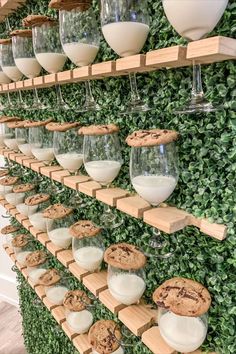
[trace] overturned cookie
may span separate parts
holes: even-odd
[[[142,130],[134,132],[126,138],[126,142],[129,146],[134,147],[144,147],[160,145],[165,145],[175,141],[178,139],[179,135],[180,134],[175,131],[170,130],[152,129],[154,130]]]
[[[146,256],[135,246],[130,244],[124,243],[119,243],[121,244],[117,244],[113,245],[106,249],[104,256],[104,261],[110,265],[114,267],[119,268],[125,270],[137,270],[143,268],[146,264]]]
[[[91,300],[88,297],[84,291],[80,290],[75,290],[73,291],[68,291],[65,296],[64,299],[63,304],[65,307],[66,308],[71,311],[78,312],[83,310],[86,309],[87,305],[91,304]]]
[[[100,354],[109,354],[115,352],[120,346],[121,334],[120,330],[118,326],[114,321],[110,320],[99,320],[90,328],[88,336],[89,341],[93,349],[99,353]]]
[[[96,135],[100,135],[113,134],[119,132],[119,128],[117,125],[113,124],[110,124],[106,125],[94,125],[81,127],[78,132],[79,135],[89,135],[91,136]]]
[[[87,220],[80,220],[71,226],[69,230],[70,234],[74,237],[80,239],[88,237],[93,237],[100,233],[101,232],[101,228],[96,227],[91,221]]]

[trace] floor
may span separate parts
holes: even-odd
[[[17,308],[5,302],[0,302],[0,354],[27,354],[27,353],[24,347],[21,326],[21,317],[19,313]]]

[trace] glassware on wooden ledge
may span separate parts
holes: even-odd
[[[87,66],[93,63],[99,50],[100,36],[99,28],[94,11],[90,4],[83,4],[79,5],[75,3],[74,5],[62,4],[59,12],[60,24],[60,35],[63,48],[65,53],[70,60],[78,67]],[[81,108],[77,108],[74,110],[81,112],[92,111],[101,109],[97,103],[96,103],[92,93],[90,81],[86,79],[85,83],[86,93],[85,103]]]
[[[14,185],[19,181],[19,177],[15,176],[7,176],[0,179],[0,195],[4,197],[5,197],[5,195],[12,192],[13,190]]]
[[[48,165],[49,165],[53,162],[54,158],[53,145],[53,133],[49,131],[45,128],[47,124],[52,120],[50,119],[45,121],[29,122],[25,124],[25,128],[29,128],[29,142],[32,154],[33,154],[36,159],[43,162]]]
[[[169,0],[162,0],[164,10],[168,20],[173,27],[182,37],[191,42],[205,38],[216,26],[223,15],[228,4],[228,0],[207,0],[203,1],[195,0],[188,1],[176,0],[175,1]],[[201,73],[201,64],[193,60],[193,79],[191,99],[185,107],[178,108],[175,112],[180,114],[185,113],[189,114],[199,112],[213,112],[223,108],[221,107],[216,107],[210,102],[206,98],[203,91]]]
[[[94,272],[100,269],[103,260],[104,248],[102,230],[94,225],[91,221],[87,220],[80,220],[70,227],[70,233],[73,238],[72,243],[73,256],[77,264],[82,268],[88,271]]]
[[[146,257],[136,246],[126,243],[121,243],[110,246],[105,252],[104,257],[105,262],[108,264],[108,287],[111,294],[117,301],[121,303],[126,305],[130,305],[135,304],[139,302],[146,288],[145,279],[145,273],[144,268],[146,264]]]
[[[94,305],[91,305],[91,299],[87,296],[85,292],[81,290],[73,290],[66,293],[64,298],[63,303],[65,310],[66,320],[68,325],[72,331],[78,334],[82,334],[87,333],[93,322],[93,314],[91,311],[91,307]]]
[[[149,25],[150,20],[148,12],[148,2],[145,0],[130,1],[122,0],[101,0],[101,21],[103,36],[110,47],[121,57],[128,57],[140,53],[146,41],[150,30]],[[130,73],[129,75],[131,92],[131,100],[129,104],[125,109],[124,114],[144,112],[149,111],[150,109],[147,104],[144,103],[138,92],[136,78],[136,73]]]
[[[62,47],[60,40],[59,27],[58,21],[55,20],[49,17],[38,15],[31,15],[26,18],[23,21],[24,26],[28,27],[32,27],[33,41],[34,50],[36,58],[39,63],[47,72],[51,74],[55,74],[63,70],[64,65],[67,59]],[[57,97],[57,102],[53,104],[51,109],[52,111],[56,110],[60,111],[69,110],[70,108],[64,100],[62,96],[60,85],[58,84],[55,85]]]
[[[33,79],[39,75],[41,71],[42,67],[38,62],[35,56],[33,47],[32,36],[32,30],[26,29],[28,30],[16,30],[11,32],[12,40],[12,46],[15,63],[19,70],[24,74],[26,78]],[[34,91],[34,101],[30,108],[31,109],[46,109],[47,107],[43,105],[39,98],[37,89],[35,86]]]
[[[32,195],[33,194],[35,194],[36,186],[34,183],[26,183],[24,184],[15,184],[12,190],[12,193],[7,194],[6,196],[8,199],[10,204],[10,200],[12,201],[13,205],[15,205],[18,212],[25,216],[29,216],[31,212],[35,212],[32,210],[28,210],[28,209],[24,202],[26,198]]]
[[[29,215],[29,220],[32,225],[37,229],[42,231],[45,232],[47,231],[47,221],[43,216],[43,212],[50,204],[50,195],[48,194],[43,193],[39,193],[33,195],[26,198],[25,203],[28,207],[29,210],[34,210],[32,211],[34,212]],[[35,211],[35,207],[37,207],[36,209]]]
[[[8,226],[3,227],[0,232],[1,236],[5,237],[5,243],[10,247],[12,247],[12,241],[17,234],[20,230],[20,228],[19,226],[7,225]]]
[[[3,71],[1,67],[1,64],[0,66],[0,82],[1,86],[3,84],[8,84],[12,81],[11,80]],[[11,108],[13,105],[10,98],[9,91],[7,94],[7,102],[2,103],[1,101],[0,106],[0,111],[2,111],[2,110]]]
[[[18,121],[20,122],[9,123],[7,124],[11,127],[15,127],[16,133],[15,132],[17,143],[17,144],[19,151],[23,153],[25,156],[29,157],[33,157],[32,150],[31,152],[31,147],[29,143],[29,128],[24,125],[30,121]]]
[[[14,122],[18,119],[14,117],[6,117],[4,116],[0,118],[0,147],[2,148],[6,147],[5,140],[8,139],[12,139],[13,137],[13,133],[12,129],[9,128],[7,124],[9,123],[7,122]]]
[[[208,317],[207,313],[211,304],[211,296],[207,289],[201,284],[190,279],[178,277],[167,280],[154,291],[153,295],[153,299],[158,307],[158,323],[161,335],[167,344],[178,352],[185,353],[191,353],[198,349],[203,343],[207,335],[208,323]]]
[[[126,140],[127,144],[131,146],[130,169],[130,174],[131,182],[138,195],[149,203],[154,207],[157,207],[168,199],[176,187],[178,180],[179,173],[178,170],[178,156],[175,141],[178,137],[178,133],[174,131],[168,130],[153,129],[148,131],[138,131],[131,134]],[[160,232],[155,227],[153,231],[154,235],[150,242],[150,246],[157,249],[164,249],[167,243],[162,241]],[[171,251],[165,254],[161,253],[155,257],[163,258],[167,258],[172,255]]]
[[[70,247],[72,242],[72,237],[69,231],[69,227],[74,223],[73,209],[65,206],[61,204],[55,204],[50,206],[45,210],[43,212],[43,216],[46,220],[47,231],[49,239],[58,247],[66,249]]]
[[[103,187],[108,188],[118,175],[120,171],[123,162],[121,152],[120,140],[118,135],[119,127],[114,124],[107,125],[103,125],[83,127],[79,129],[79,135],[84,135],[84,146],[83,151],[85,168],[89,176],[95,181],[101,184]],[[100,227],[107,228],[115,228],[121,225],[122,221],[117,221],[116,216],[108,205],[106,205],[105,209],[98,222]]]
[[[49,265],[49,261],[48,263],[49,258],[48,254],[46,252],[39,250],[37,251],[35,250],[26,256],[25,264],[27,267],[27,271],[29,279],[32,283],[33,285],[37,285],[39,281],[39,279],[47,272]]]
[[[35,244],[29,234],[18,234],[12,241],[12,245],[16,258],[17,262],[22,266],[26,266],[27,261],[27,257],[32,254],[35,250]]]
[[[14,60],[12,46],[12,39],[8,38],[10,39],[1,39],[0,42],[0,64],[4,73],[13,81],[15,82],[21,80],[21,79],[23,75],[19,70],[16,65]],[[24,102],[22,98],[21,91],[18,91],[19,98],[19,102],[18,102],[16,107],[10,102],[9,101],[11,109],[12,108],[20,108],[27,109],[28,107]]]

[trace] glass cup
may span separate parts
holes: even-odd
[[[120,142],[119,137],[117,132],[112,134],[96,135],[84,135],[84,146],[83,150],[84,160],[84,164],[86,171],[91,178],[95,181],[101,184],[103,187],[108,188],[117,176],[118,176],[123,162],[121,152]],[[108,205],[106,204],[104,212],[99,221],[101,227],[106,228],[114,228],[119,227],[121,223],[116,220],[116,216]]]
[[[145,272],[143,268],[136,270],[125,270],[108,265],[108,287],[110,292],[115,299],[121,303],[127,305],[138,303],[142,296],[146,288],[145,279]]]
[[[48,165],[49,165],[53,162],[54,158],[53,145],[53,133],[49,131],[44,127],[46,126],[38,126],[34,127],[30,127],[29,130],[29,142],[31,149],[32,154],[33,154],[36,159],[43,162]]]
[[[46,22],[40,25],[35,25],[32,30],[33,36],[33,42],[34,50],[36,58],[39,63],[47,72],[51,74],[55,74],[63,70],[64,65],[67,59],[66,55],[64,54],[62,46],[60,41],[59,26],[58,22],[51,19]],[[60,85],[55,85],[57,97],[57,102],[53,106],[52,110],[67,110],[71,108],[68,105],[64,100],[62,96]]]
[[[0,82],[1,86],[3,84],[8,84],[12,81],[11,80],[3,71],[0,65]],[[13,105],[10,98],[9,91],[7,94],[7,102],[2,103],[1,101],[0,105],[0,110],[9,109]]]
[[[3,141],[5,146],[11,150],[15,151],[16,153],[18,150],[18,145],[16,137],[16,129],[14,128],[9,128],[10,134],[10,136],[5,136]]]
[[[31,210],[35,213],[29,215],[29,220],[30,222],[35,228],[44,232],[47,232],[47,220],[43,215],[43,211],[51,204],[49,198],[48,200],[43,202],[36,205],[27,205],[30,212]],[[35,208],[35,207],[37,207],[36,211]]]
[[[65,278],[62,277],[56,284],[49,286],[45,286],[45,293],[47,297],[51,302],[52,304],[57,305],[62,305],[65,295],[69,290],[69,286],[68,283]]]
[[[158,313],[158,323],[161,335],[167,344],[172,348],[179,352],[184,353],[188,353],[193,352],[201,346],[206,338],[208,326],[208,318],[207,313],[201,316],[197,317],[179,316],[168,310],[159,308]]]
[[[5,243],[10,247],[12,247],[12,241],[17,234],[19,233],[20,229],[17,229],[16,231],[8,233],[1,233],[1,236],[5,238]]]
[[[5,139],[9,139],[13,138],[13,133],[12,129],[8,128],[7,123],[0,123],[0,147],[2,148],[6,146],[4,141]]]
[[[84,237],[80,239],[73,237],[72,244],[73,257],[78,265],[82,268],[88,271],[94,272],[100,269],[103,260],[104,250],[104,245],[103,241],[102,232],[93,237]]]
[[[12,46],[15,63],[17,67],[27,78],[32,79],[39,76],[42,67],[38,62],[35,56],[33,48],[32,35],[32,30],[19,30],[12,33]],[[34,91],[34,101],[30,108],[31,109],[46,109],[47,107],[42,104],[39,99],[38,94],[37,88],[35,86]]]
[[[150,29],[149,24],[150,20],[148,12],[148,2],[144,0],[129,1],[125,0],[101,0],[101,21],[103,36],[110,47],[121,57],[128,57],[140,53],[147,39]],[[129,73],[131,92],[131,100],[128,106],[123,113],[125,114],[130,113],[146,112],[150,109],[141,99],[137,89],[136,74],[134,73]]]
[[[35,186],[32,190],[25,192],[24,193],[23,201],[21,203],[17,203],[16,206],[17,211],[23,215],[28,217],[36,212],[37,208],[37,206],[33,206],[29,208],[25,203],[24,201],[29,197],[35,194],[36,192],[36,188]],[[19,194],[21,194],[20,192]]]
[[[179,175],[178,168],[178,158],[177,149],[175,143],[171,141],[171,143],[164,145],[137,147],[131,147],[130,168],[130,174],[131,182],[135,190],[140,196],[154,207],[156,207],[168,199],[176,187]],[[167,244],[161,241],[160,232],[154,228],[154,236],[151,242],[152,248],[162,249]],[[167,258],[173,254],[169,252],[158,256],[161,258]]]
[[[35,250],[35,248],[33,242],[27,242],[29,243],[25,246],[20,248],[19,247],[15,247],[13,248],[16,258],[17,262],[22,266],[26,266],[26,257]]]
[[[72,241],[72,237],[69,231],[69,227],[74,223],[74,218],[73,214],[71,214],[64,217],[57,219],[52,219],[46,218],[46,223],[48,236],[51,241],[57,246],[62,248],[67,249],[71,246]]]
[[[25,127],[19,127],[17,128],[16,129],[16,137],[18,148],[25,156],[29,157],[33,157],[32,150],[31,152],[31,147],[29,143],[29,128]]]
[[[45,262],[34,267],[27,267],[27,271],[29,279],[32,283],[33,285],[37,285],[39,281],[39,278],[45,273],[46,273],[49,268],[49,262],[47,258],[45,261]]]
[[[221,18],[228,4],[228,0],[206,0],[202,1],[196,0],[187,1],[177,0],[162,0],[164,10],[168,20],[177,32],[184,38],[189,41],[195,41],[206,37],[207,34],[213,30]],[[201,75],[201,65],[195,61],[193,61],[193,81],[191,99],[187,106],[177,109],[176,112],[180,114],[185,113],[189,114],[199,112],[213,112],[219,109],[206,99],[203,91]]]
[[[68,58],[77,66],[80,67],[89,65],[93,63],[99,50],[100,38],[99,28],[93,8],[91,7],[83,12],[80,7],[78,7],[71,10],[60,10],[59,15],[60,21],[60,35],[63,49]],[[90,82],[90,80],[85,81],[86,95],[85,103],[83,107],[75,110],[80,112],[97,110],[100,108],[93,98]]]

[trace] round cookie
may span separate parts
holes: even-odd
[[[11,186],[15,184],[19,179],[19,177],[18,177],[9,176],[5,177],[1,179],[0,180],[0,185],[7,186]]]
[[[11,44],[12,41],[11,38],[6,38],[8,39],[0,39],[0,44],[5,45]]]
[[[52,121],[52,119],[48,119],[44,121],[28,121],[25,123],[25,127],[27,128],[34,127],[41,127],[45,126]]]
[[[34,251],[27,255],[26,260],[26,265],[29,267],[35,267],[42,264],[46,262],[47,257],[46,253],[43,251]]]
[[[114,321],[110,320],[99,320],[91,327],[88,334],[88,338],[92,348],[100,354],[108,354],[112,353],[118,349],[120,347],[121,333],[117,325]]]
[[[27,184],[21,184],[17,185],[14,187],[13,188],[13,193],[23,193],[31,191],[35,188],[35,185],[30,183],[25,183]]]
[[[20,227],[9,225],[6,226],[1,229],[1,234],[5,235],[13,233],[19,230],[20,228]]]
[[[63,123],[50,122],[52,123],[50,123],[46,125],[46,129],[50,131],[65,132],[71,129],[76,128],[81,124],[77,122],[71,123],[67,122]]]
[[[119,128],[117,125],[113,124],[110,124],[106,125],[94,125],[81,127],[78,132],[79,135],[89,135],[93,136],[94,135],[102,135],[113,134],[119,132]]]
[[[26,29],[18,29],[20,30],[15,30],[10,33],[10,36],[13,37],[13,36],[26,37],[31,38],[32,36],[32,30]]]
[[[92,4],[92,1],[90,0],[51,0],[49,4],[49,8],[52,8],[58,10],[63,10],[70,11],[74,9],[77,9],[82,12],[88,10]]]
[[[153,294],[153,300],[158,306],[169,310],[177,315],[184,316],[193,317],[197,317],[202,315],[207,312],[211,304],[211,298],[210,294],[206,288],[201,284],[193,280],[179,277],[175,277],[166,281],[160,286],[157,288]]]
[[[54,269],[49,269],[39,277],[39,279],[38,284],[46,286],[50,286],[55,284],[59,282],[61,278],[59,273],[58,270]]]
[[[56,204],[48,207],[43,213],[43,217],[51,219],[60,219],[65,217],[69,215],[73,212],[73,209],[71,208],[66,207],[61,204]]]
[[[27,17],[22,20],[22,25],[25,27],[32,27],[41,26],[44,24],[54,25],[54,24],[58,22],[54,19],[47,16],[41,15],[28,15]]]
[[[8,128],[13,128],[11,129],[16,128],[25,128],[25,124],[30,121],[13,121],[8,123],[7,124]]]
[[[87,220],[81,220],[77,222],[70,227],[69,230],[70,233],[74,238],[81,239],[88,237],[93,237],[100,233],[101,232],[101,228],[96,227],[91,221]]]
[[[68,291],[65,296],[64,299],[63,304],[65,307],[66,308],[71,311],[78,312],[83,310],[86,309],[87,305],[91,304],[91,300],[88,297],[84,291],[80,290],[75,290],[73,291]]]
[[[50,195],[46,194],[44,194],[40,193],[42,194],[38,194],[31,196],[27,197],[25,201],[25,204],[29,206],[33,206],[38,205],[47,201],[50,199]]]
[[[0,119],[0,123],[14,122],[22,120],[21,119],[21,118],[13,116],[12,117],[6,116],[1,116]]]
[[[126,142],[129,146],[134,147],[144,147],[160,145],[165,145],[177,140],[180,134],[175,131],[169,130],[154,129],[152,130],[142,130],[134,132],[126,138]]]
[[[3,177],[7,176],[9,174],[9,170],[7,169],[4,169],[0,170],[0,178]]]
[[[28,236],[25,234],[20,234],[13,238],[12,242],[11,243],[13,247],[21,248],[26,246],[28,244],[29,240]]]
[[[104,254],[104,261],[110,265],[114,267],[119,268],[125,270],[137,270],[143,268],[146,264],[146,256],[135,246],[130,244],[124,243],[119,243],[121,244],[116,244],[111,246],[107,248]]]

